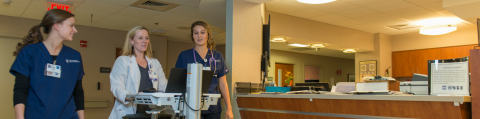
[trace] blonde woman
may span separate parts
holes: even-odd
[[[160,92],[164,92],[167,84],[167,79],[166,79],[161,65],[158,60],[153,58],[153,55],[151,45],[149,41],[148,29],[142,26],[134,26],[128,33],[126,37],[125,44],[122,51],[122,55],[116,59],[110,76],[111,90],[115,97],[116,98],[114,107],[108,119],[120,119],[124,116],[128,114],[143,113],[147,113],[144,111],[150,110],[147,105],[140,105],[132,104],[131,99],[126,98],[126,93],[141,93],[142,91],[152,87]]]

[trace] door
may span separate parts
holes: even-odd
[[[280,81],[278,80],[279,76],[279,72],[280,73],[281,79],[281,86],[286,86],[287,84],[286,82],[285,84],[285,80],[287,79],[287,76],[284,76],[288,73],[286,72],[292,72],[290,73],[294,74],[293,71],[293,65],[291,64],[285,64],[279,63],[275,63],[275,81]],[[292,82],[294,82],[293,80],[295,79],[292,79]]]

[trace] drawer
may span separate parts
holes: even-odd
[[[419,91],[423,91],[428,92],[428,86],[416,86],[412,85],[411,87],[411,91],[414,92]]]

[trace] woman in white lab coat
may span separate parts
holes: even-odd
[[[126,93],[139,93],[149,88],[155,88],[159,92],[164,92],[167,84],[167,79],[166,79],[161,65],[158,60],[153,58],[153,55],[151,45],[149,41],[148,31],[145,27],[141,26],[134,26],[128,33],[126,39],[125,44],[122,51],[122,56],[118,57],[115,62],[111,73],[110,74],[110,78],[111,90],[115,97],[116,98],[114,106],[110,115],[108,119],[120,119],[124,116],[128,114],[141,113],[146,111],[143,110],[148,109],[147,105],[139,105],[133,104],[132,99],[126,98]]]

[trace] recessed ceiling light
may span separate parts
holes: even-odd
[[[337,0],[296,0],[299,2],[309,4],[322,4],[332,2]]]
[[[311,44],[311,47],[314,48],[321,48],[325,47],[325,44]]]
[[[355,53],[357,51],[354,49],[344,49],[343,52],[346,53]]]
[[[308,47],[309,45],[300,44],[294,43],[292,44],[288,44],[289,46],[302,47]]]
[[[457,28],[455,25],[451,24],[449,25],[442,25],[426,26],[421,28],[419,32],[420,34],[427,35],[439,35],[449,33],[454,31],[458,29]]]
[[[451,24],[456,24],[461,22],[462,20],[458,18],[446,17],[442,18],[437,18],[427,19],[415,22],[416,25],[430,26],[434,25]]]
[[[286,38],[282,37],[278,37],[276,38],[272,38],[271,42],[286,42]]]

